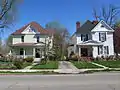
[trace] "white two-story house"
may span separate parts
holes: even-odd
[[[102,20],[98,22],[99,21],[94,21],[92,22],[88,20],[81,26],[80,27],[80,22],[77,22],[76,25],[76,32],[72,35],[71,39],[71,43],[69,47],[68,48],[68,56],[70,56],[71,52],[77,54],[82,57],[94,57],[94,58],[103,56],[107,56],[114,55],[114,49],[113,38],[113,34],[114,30],[105,22]]]
[[[49,48],[52,48],[53,44],[53,31],[51,30],[47,30],[41,27],[38,23],[34,22],[32,22],[24,26],[18,30],[11,34],[12,38],[12,42],[10,54],[14,55],[13,56],[26,58],[26,57],[30,56],[28,57],[40,58],[44,57],[45,45],[47,45],[49,42]]]

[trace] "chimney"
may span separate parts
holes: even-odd
[[[79,27],[80,29],[80,22],[78,20],[76,23],[76,31]]]
[[[98,21],[97,20],[95,21],[96,20],[92,21],[92,24],[96,25],[97,23],[98,25]]]

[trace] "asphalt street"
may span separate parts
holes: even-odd
[[[1,75],[0,78],[0,90],[120,90],[120,73],[93,73],[95,74],[90,74],[68,75]]]

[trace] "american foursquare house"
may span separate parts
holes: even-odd
[[[99,21],[94,21],[92,22],[88,20],[81,26],[80,27],[80,22],[77,22],[76,25],[76,32],[72,35],[71,39],[71,43],[69,47],[68,48],[68,56],[70,56],[71,52],[77,54],[82,57],[94,57],[94,58],[103,56],[107,56],[114,55],[114,49],[113,34],[114,30],[104,21],[102,20],[98,22]]]
[[[53,44],[53,31],[51,30],[47,30],[41,27],[38,23],[34,22],[32,22],[24,26],[18,30],[11,34],[12,38],[12,42],[10,54],[14,55],[13,56],[25,58],[28,57],[40,58],[44,57],[44,50],[45,44],[51,43],[49,44],[49,48],[52,48]]]

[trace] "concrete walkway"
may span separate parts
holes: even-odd
[[[72,69],[77,70],[77,69],[71,62],[67,61],[60,61],[59,64],[59,69]]]
[[[59,64],[59,68],[58,68],[60,73],[79,73],[80,70],[75,67],[71,62],[67,61],[60,61]]]
[[[24,70],[30,70],[33,66],[37,65],[37,63],[33,63],[33,64],[24,68]]]
[[[103,65],[93,62],[90,62],[95,65],[106,69],[110,67],[107,67]]]

